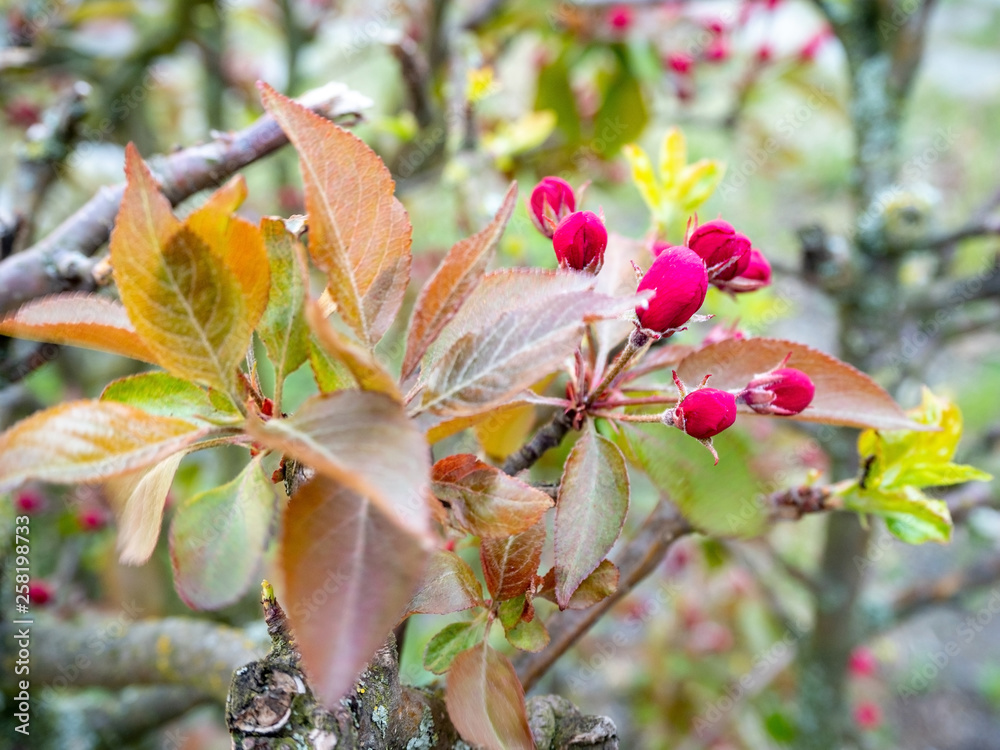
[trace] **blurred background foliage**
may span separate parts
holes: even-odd
[[[495,213],[509,180],[519,180],[522,199],[540,177],[553,173],[586,188],[585,208],[603,211],[610,231],[635,238],[650,237],[651,219],[621,149],[634,141],[655,159],[664,134],[676,126],[686,137],[689,161],[717,159],[727,168],[699,217],[729,220],[767,254],[777,271],[773,288],[734,300],[713,291],[704,309],[718,317],[679,336],[678,343],[696,342],[717,323],[759,334],[790,338],[837,353],[836,308],[803,271],[803,243],[818,226],[830,234],[832,249],[845,248],[854,220],[850,198],[853,141],[847,113],[850,103],[842,50],[810,3],[793,0],[613,3],[465,0],[8,0],[0,17],[0,221],[37,185],[19,180],[25,159],[57,163],[56,179],[38,191],[32,231],[37,240],[103,185],[121,181],[124,143],[131,140],[148,156],[247,125],[262,114],[254,83],[260,78],[295,96],[335,79],[372,99],[365,120],[354,129],[390,166],[414,226],[414,290],[426,279],[450,244],[482,226]],[[808,626],[824,518],[808,517],[749,541],[686,538],[675,545],[659,571],[560,662],[539,689],[564,695],[586,711],[614,717],[625,748],[795,748],[797,740],[795,650]],[[961,516],[951,546],[906,548],[877,524],[862,605],[872,626],[850,659],[848,687],[858,747],[1000,748],[1000,608],[1000,575],[956,606],[895,622],[887,603],[907,588],[1000,551],[1000,499],[996,482],[953,491],[948,500],[976,507]],[[959,225],[996,189],[1000,108],[1000,5],[989,0],[943,0],[932,17],[926,51],[903,131],[901,179],[872,218],[901,240]],[[4,515],[33,506],[34,569],[51,595],[48,607],[60,617],[137,605],[143,617],[190,613],[174,593],[164,532],[155,559],[141,569],[118,566],[109,514],[100,489],[35,487],[2,506]],[[957,401],[966,419],[958,460],[1000,475],[1000,340],[995,299],[943,308],[938,328],[914,323],[873,376],[894,387],[904,407],[918,404],[922,384]],[[661,456],[667,472],[684,467],[695,490],[738,512],[760,495],[800,483],[828,468],[822,428],[747,418],[719,440],[720,465],[686,458],[685,445]],[[22,380],[8,374],[0,398],[3,426],[37,407],[98,392],[133,365],[111,356],[53,347],[37,349],[36,368]],[[898,287],[904,295],[946,278],[980,279],[999,247],[996,236],[908,257]],[[287,149],[248,168],[247,218],[304,211],[295,156]],[[480,450],[500,459],[532,432],[532,412],[519,409],[440,445],[439,453]],[[194,711],[144,747],[228,748],[219,708]],[[174,502],[233,477],[243,457],[234,449],[186,458],[172,492]],[[501,244],[502,264],[555,267],[551,246],[531,225],[522,201]],[[422,648],[444,618],[416,617],[403,654],[403,679],[421,684],[433,677],[420,668]],[[199,616],[237,625],[260,619],[253,594],[235,606]],[[656,490],[636,473],[630,526],[655,502]],[[285,385],[291,409],[315,388],[304,369]],[[542,460],[537,477],[557,481],[569,441]],[[72,101],[79,108],[67,133],[47,138],[46,126]],[[29,343],[5,343],[9,362],[34,349]],[[390,334],[383,353],[397,362],[402,353]]]

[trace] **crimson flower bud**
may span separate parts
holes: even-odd
[[[691,72],[694,64],[694,59],[692,56],[682,52],[676,52],[667,56],[666,63],[674,72],[680,75],[686,75]]]
[[[553,245],[560,267],[597,273],[603,265],[604,255],[608,239],[607,231],[602,220],[593,212],[584,211],[569,214],[558,225],[553,236]]]
[[[632,25],[633,18],[632,9],[627,4],[621,4],[611,8],[608,13],[608,22],[611,27],[618,31],[624,31]]]
[[[876,704],[870,701],[864,701],[857,706],[854,711],[854,719],[859,728],[866,731],[876,730],[882,724],[882,716],[880,707]]]
[[[708,279],[705,264],[696,254],[686,247],[677,246],[662,250],[639,283],[637,291],[654,290],[655,295],[645,308],[637,307],[636,312],[640,325],[644,328],[663,334],[670,334],[682,326],[694,315],[704,302],[707,293]]]
[[[736,399],[734,395],[725,391],[706,387],[690,392],[677,406],[674,413],[674,424],[690,436],[700,440],[707,440],[732,426],[736,419]]]
[[[700,225],[692,232],[687,244],[695,253],[703,259],[707,267],[712,281],[727,281],[743,274],[749,266],[751,246],[749,239],[735,230],[731,224],[722,220],[713,220]]]
[[[762,414],[773,414],[787,416],[800,413],[813,401],[815,386],[807,374],[795,368],[779,367],[771,371],[756,376],[739,395],[739,399],[756,412]]]
[[[53,592],[51,585],[44,581],[40,580],[36,580],[29,583],[28,590],[28,597],[31,604],[43,606],[51,600]]]
[[[765,256],[756,248],[752,248],[750,253],[748,267],[740,276],[740,278],[752,281],[759,282],[761,286],[768,286],[771,282],[771,267]]]
[[[561,178],[549,176],[541,180],[532,191],[529,201],[529,213],[534,224],[546,237],[552,238],[556,227],[565,217],[575,211],[576,203],[576,196],[571,186]]]
[[[848,670],[854,677],[869,677],[876,674],[878,667],[878,662],[873,652],[865,646],[859,646],[851,652],[848,663]]]

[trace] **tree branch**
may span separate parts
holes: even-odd
[[[573,419],[573,413],[558,412],[551,420],[534,435],[532,439],[515,453],[508,457],[502,468],[505,473],[515,475],[533,466],[545,452],[559,445],[562,440],[572,427]]]
[[[71,289],[88,288],[94,284],[90,274],[92,262],[88,260],[108,239],[121,201],[124,184],[104,188],[42,240],[26,250],[0,263],[0,316],[35,298]],[[163,191],[174,205],[200,191],[217,185],[237,171],[271,153],[287,143],[287,138],[273,118],[266,114],[248,128],[221,136],[205,144],[194,146],[151,160],[151,166],[160,179]],[[323,116],[332,119],[348,116],[357,117],[369,101],[342,84],[332,83],[304,95],[299,101]]]
[[[995,584],[1000,578],[1000,553],[994,553],[967,568],[947,574],[938,578],[918,583],[898,594],[891,604],[890,627],[895,625],[932,607],[953,604],[974,589]]]

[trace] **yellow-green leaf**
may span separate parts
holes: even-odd
[[[657,179],[653,171],[652,163],[645,151],[635,144],[626,144],[623,148],[623,152],[630,166],[632,177],[641,196],[653,213],[658,212],[663,199]]]
[[[173,479],[185,452],[177,452],[153,466],[140,469],[115,477],[105,483],[105,490],[118,524],[118,547],[121,564],[140,565],[147,561],[155,549],[161,526],[164,507]]]
[[[660,177],[664,188],[669,190],[674,187],[680,178],[680,174],[687,162],[686,142],[683,133],[676,127],[672,127],[666,133],[661,144],[659,160]]]
[[[209,428],[198,426],[187,420],[152,415],[129,405],[95,400],[85,400],[65,403],[33,415],[16,424],[0,436],[0,492],[6,491],[29,479],[64,484],[97,481],[155,463],[172,454],[177,453],[209,433]]]
[[[165,372],[146,372],[116,380],[106,386],[100,397],[102,401],[116,402],[131,405],[149,414],[188,420],[198,424],[208,423],[217,424],[236,424],[242,422],[243,417],[234,406],[223,398],[213,398],[211,394],[192,382],[178,378]]]

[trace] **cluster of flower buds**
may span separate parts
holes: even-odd
[[[803,371],[785,366],[791,355],[788,355],[778,366],[767,372],[756,375],[738,395],[736,400],[747,405],[756,413],[785,416],[797,415],[810,405],[815,393],[815,386],[807,374]]]
[[[749,239],[724,220],[718,219],[697,226],[688,237],[687,245],[704,261],[707,268],[709,281],[723,291],[744,292],[756,290],[770,284],[771,270],[769,263],[760,251],[752,247]]]
[[[608,234],[602,217],[590,211],[576,211],[576,195],[568,183],[558,177],[545,177],[533,190],[528,203],[529,213],[534,224],[542,233],[553,241],[553,248],[560,267],[597,274],[602,267],[608,240]]]
[[[737,404],[743,403],[759,414],[790,416],[798,414],[808,407],[813,399],[816,388],[806,372],[786,366],[790,353],[778,366],[767,372],[757,375],[736,395],[727,391],[705,387],[711,375],[706,375],[697,389],[688,391],[675,370],[673,377],[679,396],[677,405],[663,414],[662,422],[676,427],[702,442],[712,453],[718,464],[718,456],[711,442],[712,438],[732,426],[736,420]]]

